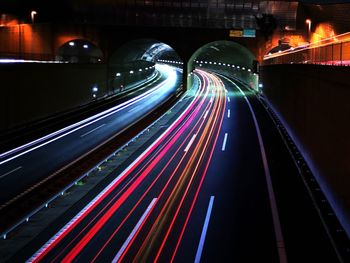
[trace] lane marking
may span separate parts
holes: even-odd
[[[48,135],[29,143],[4,153],[0,153],[0,158],[3,158],[11,154],[19,151],[28,147],[30,147],[47,139],[51,139],[50,140],[38,145],[24,151],[3,161],[0,161],[0,165],[8,162],[19,157],[37,149],[68,135],[87,126],[116,113],[142,100],[151,95],[157,91],[170,83],[175,79],[174,75],[168,75],[168,78],[164,81],[160,83],[153,88],[123,103],[105,111],[97,114],[77,123],[71,125],[67,127]],[[60,135],[57,137],[51,138],[56,135]],[[67,133],[60,134],[65,131]],[[72,128],[74,130],[68,130]]]
[[[89,134],[97,130],[106,125],[107,124],[103,124],[101,125],[86,133],[80,136],[81,138],[84,137]]]
[[[23,168],[21,167],[23,166],[20,166],[16,168],[0,176],[0,180],[1,179],[12,173],[13,173]]]
[[[228,133],[225,133],[222,147],[222,151],[225,151],[227,141]]]
[[[209,112],[209,110],[207,110],[203,118],[205,120]]]
[[[205,240],[208,227],[211,214],[215,196],[211,196],[205,220],[202,231],[199,244],[198,247],[194,263],[199,263],[200,261],[204,245],[204,242]]]
[[[227,118],[230,118],[230,109],[228,109]]]
[[[191,139],[190,141],[186,147],[184,151],[185,152],[187,152],[191,146],[196,137],[197,134],[194,134]]]
[[[146,216],[147,216],[157,200],[155,197],[147,208],[138,222],[128,237],[125,241],[115,257],[113,258],[112,263],[114,263],[118,262],[118,261],[128,246],[130,242],[133,238],[145,220]]]
[[[228,102],[230,102],[230,97],[227,97]]]
[[[284,240],[280,221],[277,206],[276,199],[273,187],[265,149],[262,137],[257,119],[253,109],[246,95],[238,85],[231,80],[224,76],[222,76],[233,84],[240,92],[243,96],[248,105],[249,109],[251,113],[256,130],[257,135],[260,147],[261,154],[264,168],[266,181],[267,185],[270,204],[271,209],[274,228],[279,258],[279,263],[286,263],[288,262],[286,254]]]
[[[184,116],[191,110],[197,97],[199,96],[200,90],[198,89],[194,97],[191,97],[191,102],[175,121],[142,153],[126,168],[122,171],[116,179],[115,179],[101,192],[89,203],[72,219],[63,227],[32,256],[28,261],[28,263],[34,262],[35,260],[39,260],[47,254],[51,249],[55,242],[59,242],[60,237],[67,231],[70,232],[74,224],[78,224],[78,222],[85,213],[89,213],[90,211],[96,203],[114,189],[114,186],[123,180],[128,171],[147,155],[146,154],[165,138],[170,131],[179,123],[185,118]]]

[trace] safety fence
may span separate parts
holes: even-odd
[[[322,65],[343,66],[350,66],[350,32],[343,34],[331,37],[317,42],[311,43],[301,46],[295,47],[291,47],[290,49],[267,54],[264,58],[264,65],[281,64],[301,64],[318,64]]]

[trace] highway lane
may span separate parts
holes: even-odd
[[[175,92],[179,73],[173,68],[166,66],[157,65],[157,69],[162,75],[162,79],[152,88],[147,90],[146,92],[102,113],[98,114],[76,124],[66,128],[50,137],[24,148],[2,156],[0,163],[0,205],[3,205],[30,187],[69,163],[102,143],[115,134],[120,132],[141,118],[149,112],[157,105],[164,101]]]
[[[28,262],[228,262],[287,262],[286,256],[299,262],[304,258],[324,259],[328,262],[338,262],[328,242],[319,247],[318,239],[322,236],[322,231],[316,217],[298,222],[306,225],[288,230],[288,217],[295,219],[299,211],[309,216],[313,209],[298,210],[298,206],[311,203],[303,197],[300,204],[281,209],[281,205],[285,205],[285,200],[279,200],[274,193],[281,193],[270,180],[281,174],[269,159],[270,150],[262,139],[268,137],[257,120],[257,113],[253,110],[258,108],[254,96],[250,96],[248,91],[242,90],[231,81],[205,71],[196,70],[196,77],[200,85],[187,108],[167,130],[152,144],[123,172],[102,192],[45,244],[32,244],[33,255]],[[286,186],[289,194],[302,193],[302,186],[295,183]],[[305,245],[301,253],[289,248],[300,244]],[[290,239],[290,232],[296,232],[299,238],[295,241]],[[312,231],[314,237],[309,235],[308,231]],[[304,237],[308,242],[299,240]],[[284,174],[292,173],[286,170]]]
[[[219,143],[215,150],[214,155],[192,216],[190,219],[177,255],[175,262],[193,262],[197,252],[187,248],[201,245],[195,237],[203,231],[206,222],[203,217],[209,210],[212,199],[214,196],[207,234],[207,239],[203,246],[202,262],[341,262],[338,257],[324,227],[297,169],[275,126],[265,110],[251,91],[227,78],[220,77],[228,91],[228,100],[225,117],[219,137]],[[264,159],[258,137],[258,132],[262,136],[271,182],[269,188],[263,161]],[[276,200],[276,212],[272,212],[273,206],[268,188],[272,190]],[[279,226],[277,227],[273,214],[278,213]],[[257,119],[256,125],[253,118]]]
[[[167,257],[168,245],[168,239],[174,242],[172,228],[178,223],[177,219],[183,220],[183,206],[188,214],[187,204],[192,203],[200,188],[217,139],[223,117],[226,100],[224,91],[220,85],[212,84],[213,80],[203,73],[202,84],[188,107],[170,127],[124,172],[74,219],[36,253],[30,261],[70,262],[71,260],[92,261],[127,261],[133,257],[137,261],[153,258],[161,260],[162,257]],[[139,242],[140,237],[144,242]]]

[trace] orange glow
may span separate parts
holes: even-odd
[[[17,18],[13,16],[5,14],[1,14],[0,17],[0,27],[11,26],[15,26],[19,24],[19,22]]]
[[[314,43],[315,42],[321,41],[321,40],[334,37],[336,34],[333,27],[330,23],[320,23],[316,28],[314,33],[313,33],[311,37],[310,42]]]
[[[307,42],[302,35],[292,35],[288,36],[288,41],[289,45],[293,47],[297,47],[297,46],[305,44]]]

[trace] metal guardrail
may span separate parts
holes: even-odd
[[[48,208],[49,204],[58,198],[62,196],[72,187],[76,185],[85,178],[89,176],[93,172],[97,170],[98,171],[103,163],[107,162],[121,151],[127,147],[128,147],[131,142],[133,142],[141,136],[146,132],[147,132],[163,118],[167,113],[167,112],[164,113],[152,123],[149,125],[130,140],[115,151],[107,157],[105,158],[96,165],[73,182],[68,185],[59,191],[53,196],[49,199],[44,202],[39,206],[25,216],[15,222],[12,226],[8,228],[0,234],[0,238],[7,239],[9,233],[13,231],[21,225],[27,222],[29,222],[30,218],[36,214],[43,209]],[[178,100],[170,109],[174,108],[180,101]]]
[[[263,60],[265,65],[280,64],[316,64],[321,65],[344,66],[350,66],[350,32],[324,39],[320,41],[307,44],[302,46],[296,47],[291,47],[290,49],[266,55]]]

